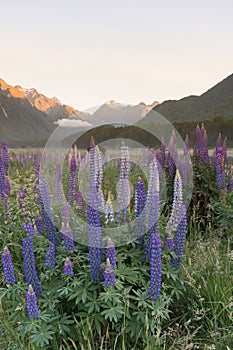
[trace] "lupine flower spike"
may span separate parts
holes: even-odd
[[[115,247],[111,239],[109,238],[107,242],[106,253],[106,259],[110,259],[109,260],[113,268],[117,267],[116,266],[116,254]]]
[[[46,268],[54,268],[55,266],[55,247],[54,243],[50,242],[49,241],[49,245],[46,255],[46,262],[45,264]]]
[[[67,276],[72,276],[74,275],[73,268],[72,264],[69,258],[67,257],[66,257],[64,265],[64,275]]]
[[[14,272],[14,267],[13,267],[11,255],[9,250],[7,246],[3,249],[2,256],[2,263],[4,275],[5,280],[6,284],[12,284],[16,283],[16,280]]]
[[[154,302],[155,301],[157,300],[160,294],[161,287],[162,281],[162,265],[161,267],[162,259],[162,255],[161,242],[160,235],[157,233],[152,232],[151,237],[150,258],[151,269],[150,272],[150,287],[148,293],[152,298]]]
[[[32,286],[33,285],[29,285],[28,291],[26,295],[26,305],[28,313],[28,317],[31,318],[38,318],[40,317],[38,308],[37,303],[37,298]]]
[[[107,262],[105,267],[104,276],[104,284],[106,288],[107,286],[107,288],[111,286],[114,286],[115,284],[115,280],[114,271],[111,264],[109,259],[107,259]]]

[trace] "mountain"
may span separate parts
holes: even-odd
[[[232,74],[201,95],[199,96],[190,96],[183,98],[179,100],[169,100],[162,103],[154,107],[153,110],[160,113],[165,117],[171,122],[196,121],[213,120],[217,117],[221,117],[224,119],[233,119],[233,74]],[[153,116],[149,114],[147,117],[147,121]]]
[[[94,125],[98,125],[110,123],[130,124],[134,124],[139,120],[145,117],[145,116],[154,106],[158,104],[158,102],[154,102],[154,103],[150,105],[146,105],[146,104],[142,102],[137,105],[124,105],[114,101],[115,100],[110,100],[102,105],[91,115],[84,117],[88,122]]]
[[[18,85],[15,88],[24,93],[26,97],[34,107],[43,112],[47,114],[52,122],[67,118],[72,119],[84,120],[85,113],[80,112],[69,106],[61,103],[56,97],[50,98],[46,97],[44,94],[40,93],[35,89],[34,88],[26,89]]]
[[[0,79],[0,139],[3,139],[9,142],[9,144],[16,145],[34,144],[39,145],[44,144],[54,129],[55,126],[49,121],[47,115],[33,106],[26,97],[25,93],[17,87],[10,86],[4,80]]]

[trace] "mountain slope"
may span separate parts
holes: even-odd
[[[0,139],[4,139],[13,145],[42,144],[46,141],[54,129],[54,125],[49,121],[47,115],[34,107],[31,104],[27,99],[23,91],[9,85],[0,78]]]
[[[233,73],[231,75],[201,95],[199,96],[191,96],[183,98],[180,100],[169,100],[164,102],[159,105],[154,107],[153,110],[160,113],[170,121],[173,122],[190,121],[212,120],[216,117],[220,116],[226,119],[233,119]]]
[[[57,121],[60,119],[68,119],[66,118],[73,119],[84,120],[82,112],[77,111],[73,108],[67,105],[61,103],[56,97],[50,98],[49,98],[43,94],[38,92],[37,90],[33,88],[27,89],[23,88],[20,86],[16,86],[19,90],[23,92],[28,100],[29,100],[31,104],[39,110],[47,114],[52,122]]]

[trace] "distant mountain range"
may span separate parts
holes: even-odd
[[[162,103],[154,107],[153,110],[161,114],[165,117],[171,122],[196,121],[213,120],[217,117],[221,117],[224,119],[229,119],[233,120],[233,73],[231,75],[201,95],[199,96],[190,96],[183,98],[179,100],[169,100]],[[150,114],[146,117],[149,122]]]
[[[14,87],[6,83],[4,80],[0,79],[0,139],[4,139],[14,146],[21,145],[28,145],[37,146],[44,145],[47,140],[58,124],[64,127],[86,127],[97,126],[103,124],[135,124],[139,126],[148,125],[152,124],[155,120],[156,116],[153,111],[158,112],[168,119],[171,123],[194,122],[196,121],[213,120],[220,117],[227,120],[233,120],[233,73],[231,75],[200,96],[191,96],[183,98],[180,100],[171,100],[161,103],[155,102],[148,106],[142,102],[136,105],[126,105],[111,100],[98,107],[87,109],[91,113],[79,111],[70,106],[61,103],[56,97],[50,98],[39,92],[34,88],[28,89],[24,88],[19,85]]]
[[[133,124],[145,117],[148,112],[155,106],[158,105],[158,102],[154,101],[151,105],[147,105],[142,102],[136,105],[124,105],[114,101],[115,100],[110,100],[102,105],[91,115],[86,115],[84,118],[90,123],[95,126],[98,125],[110,123],[123,124]]]

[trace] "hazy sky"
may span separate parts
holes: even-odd
[[[110,99],[126,103],[152,102],[156,100],[177,99],[190,94],[200,94],[233,72],[233,0],[212,1],[198,0],[192,1],[120,0],[114,1],[108,0],[51,0],[29,1],[9,0],[0,2],[0,77],[13,85],[19,84],[25,87],[35,87],[41,92],[51,97],[56,96],[64,103],[69,104],[79,109],[101,104]]]

